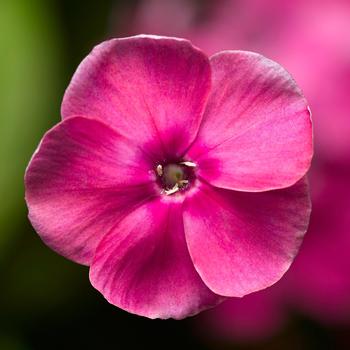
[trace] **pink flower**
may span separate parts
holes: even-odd
[[[73,261],[90,266],[90,282],[111,303],[127,311],[152,318],[182,318],[214,305],[227,296],[242,296],[269,286],[281,278],[295,257],[308,224],[310,205],[305,175],[312,157],[312,126],[306,101],[290,75],[278,64],[255,53],[239,51],[220,52],[209,59],[186,40],[151,36],[138,36],[111,40],[98,45],[79,66],[65,94],[62,106],[62,121],[44,136],[27,169],[25,181],[30,220],[44,242],[54,250]]]
[[[150,32],[165,35],[185,36],[209,55],[218,51],[233,48],[259,52],[283,64],[296,79],[307,96],[312,108],[314,123],[316,153],[333,160],[346,158],[349,162],[349,137],[350,131],[348,93],[350,86],[350,35],[350,2],[346,0],[296,0],[292,2],[285,0],[209,0],[204,3],[187,0],[149,0],[140,2],[132,19],[128,32]]]
[[[215,309],[203,314],[199,319],[202,333],[204,328],[219,337],[228,340],[255,341],[272,336],[286,324],[288,311],[292,309],[301,311],[310,317],[318,320],[327,325],[348,324],[350,320],[350,306],[349,297],[350,285],[349,272],[350,264],[348,259],[349,255],[350,239],[349,235],[350,219],[348,214],[350,209],[350,191],[349,184],[350,168],[349,164],[331,164],[316,162],[311,172],[313,209],[310,222],[310,226],[299,253],[292,266],[281,280],[270,288],[241,298],[230,298]]]
[[[224,336],[249,340],[269,336],[280,329],[290,310],[301,312],[325,324],[349,324],[350,318],[349,233],[349,222],[350,198],[349,187],[350,131],[348,92],[350,88],[350,61],[349,57],[350,39],[350,2],[343,0],[308,1],[300,0],[294,2],[270,0],[262,2],[251,0],[238,1],[224,0],[206,2],[208,10],[201,18],[203,7],[190,6],[194,2],[171,0],[153,0],[140,2],[133,30],[145,32],[149,31],[186,36],[208,53],[235,47],[261,52],[281,62],[296,78],[312,105],[317,155],[311,174],[313,211],[308,232],[297,258],[284,278],[271,288],[239,299],[231,299],[198,319],[201,327],[204,317],[215,331]],[[201,329],[202,334],[209,331]]]

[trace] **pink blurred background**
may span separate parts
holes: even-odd
[[[310,174],[313,208],[310,227],[298,257],[283,279],[271,288],[240,299],[232,299],[195,319],[197,332],[213,339],[222,339],[226,342],[255,342],[275,336],[287,329],[300,316],[315,321],[325,327],[349,330],[350,322],[350,96],[350,1],[342,0],[308,1],[304,0],[286,1],[231,0],[203,1],[177,0],[152,0],[139,2],[127,33],[150,33],[189,38],[193,43],[210,55],[221,50],[248,50],[258,52],[282,64],[295,78],[309,101],[313,115],[315,140],[315,156]]]

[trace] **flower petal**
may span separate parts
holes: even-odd
[[[211,292],[202,281],[196,271],[190,258],[184,236],[181,203],[164,203],[157,199],[138,208],[123,220],[119,224],[98,246],[94,260],[90,268],[90,280],[94,287],[100,291],[109,302],[127,311],[151,318],[170,318],[180,319],[196,313],[219,302],[223,299]]]
[[[66,120],[57,125],[46,134],[33,157],[27,169],[25,178],[26,190],[26,199],[29,210],[29,217],[34,227],[46,244],[59,253],[77,262],[88,265],[97,245],[104,234],[108,233],[120,218],[148,198],[154,195],[154,186],[151,180],[148,166],[140,150],[135,147],[112,129],[99,121],[80,117],[74,117]]]
[[[223,188],[247,191],[262,191],[287,187],[293,184],[303,176],[309,167],[312,156],[312,126],[307,102],[289,74],[278,64],[260,55],[250,52],[229,51],[216,54],[210,59],[213,75],[213,87],[198,136],[187,158],[197,162],[199,175],[214,185]]]
[[[198,193],[186,199],[184,203],[184,221],[185,233],[191,257],[196,268],[205,283],[211,290],[220,295],[240,297],[267,287],[279,280],[289,267],[298,250],[308,225],[310,210],[307,182],[303,179],[291,187],[286,189],[257,193],[237,192],[204,185]]]
[[[170,154],[174,156],[181,155],[193,140],[197,132],[210,88],[210,67],[208,58],[200,51],[192,46],[189,41],[180,39],[145,35],[128,38],[109,40],[95,47],[78,68],[65,94],[62,106],[62,115],[64,119],[73,115],[83,115],[101,119],[116,129],[122,134],[133,139],[137,139],[144,148],[163,157]]]

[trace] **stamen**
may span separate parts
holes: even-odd
[[[170,189],[163,190],[166,195],[170,195],[177,192],[178,191],[190,182],[187,180],[180,180]]]
[[[194,174],[192,169],[197,166],[195,163],[188,161],[177,163],[170,163],[165,165],[161,164],[157,164],[155,171],[158,179],[157,181],[162,188],[162,193],[168,195],[173,194],[181,190],[185,190],[190,184],[193,179]]]
[[[170,195],[177,192],[178,190],[179,192],[180,187],[179,189],[179,185],[177,182],[172,189],[164,190],[164,192],[166,195]]]
[[[180,180],[178,183],[180,188],[189,183],[189,181],[187,180]]]
[[[181,162],[180,164],[190,167],[196,167],[196,164],[192,162],[188,161],[183,161],[185,162]]]
[[[156,169],[156,171],[158,175],[158,176],[162,176],[163,174],[163,170],[162,165],[159,164]]]

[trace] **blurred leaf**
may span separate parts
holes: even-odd
[[[50,2],[36,0],[32,1],[10,0],[2,0],[0,15],[0,42],[1,46],[0,67],[0,155],[1,162],[0,171],[0,256],[6,244],[16,235],[16,223],[20,217],[22,221],[26,214],[24,199],[23,177],[25,168],[44,130],[55,122],[59,120],[59,103],[62,93],[60,87],[61,45],[54,20],[53,9],[48,6]]]

